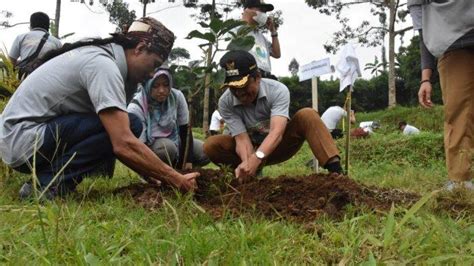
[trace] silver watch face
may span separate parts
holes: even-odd
[[[263,159],[265,156],[265,154],[261,151],[256,151],[255,154],[258,159]]]

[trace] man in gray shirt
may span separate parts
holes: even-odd
[[[48,15],[42,12],[34,12],[30,17],[30,31],[26,33],[21,34],[16,37],[13,43],[9,52],[9,56],[11,61],[16,65],[20,60],[24,60],[34,54],[38,47],[44,35],[48,34],[49,28],[50,23]],[[42,56],[48,51],[61,48],[62,44],[61,44],[60,40],[53,36],[49,35],[46,40],[42,48],[39,52],[38,57]]]
[[[154,18],[143,18],[134,22],[126,34],[114,34],[112,38],[104,39],[95,39],[75,43],[51,53],[45,58],[46,62],[25,79],[9,101],[0,119],[0,155],[4,162],[20,172],[30,173],[34,166],[41,190],[51,186],[45,195],[52,197],[70,192],[88,175],[99,173],[112,177],[116,158],[140,174],[149,177],[151,181],[163,181],[185,191],[195,190],[197,173],[182,175],[164,163],[144,144],[136,137],[141,134],[142,128],[140,120],[134,115],[127,113],[127,101],[136,89],[136,84],[151,77],[155,68],[161,65],[167,58],[174,42],[174,34]],[[20,190],[20,197],[29,197],[32,193],[32,185],[26,182]]]
[[[228,88],[219,99],[219,111],[226,122],[231,135],[218,135],[209,137],[204,144],[204,151],[214,164],[229,165],[234,168],[236,177],[241,181],[245,181],[255,175],[258,169],[266,165],[276,164],[290,159],[301,147],[305,140],[309,143],[311,150],[321,164],[331,172],[342,173],[338,150],[329,132],[315,110],[310,108],[300,109],[290,121],[289,110],[290,97],[288,89],[284,84],[274,80],[262,78],[259,71],[254,57],[246,51],[230,51],[221,58],[220,65],[226,72],[226,79],[223,87]]]
[[[474,190],[472,179],[474,174],[472,170],[474,154],[474,26],[474,2],[469,0],[409,0],[408,4],[413,20],[415,30],[420,30],[421,39],[420,47],[421,55],[422,73],[418,95],[420,105],[426,108],[432,108],[431,96],[432,90],[431,77],[438,58],[438,69],[444,105],[444,140],[446,159],[446,163],[449,181],[445,187],[449,190],[459,187],[463,187]]]

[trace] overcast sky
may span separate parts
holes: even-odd
[[[340,28],[335,19],[322,14],[306,5],[304,0],[268,0],[267,3],[272,3],[276,10],[281,10],[283,14],[284,24],[279,30],[279,37],[282,54],[281,59],[272,59],[272,72],[278,76],[289,76],[288,65],[293,57],[302,65],[326,57],[331,57],[331,64],[337,64],[337,56],[327,55],[323,48],[323,44],[332,39],[332,34]],[[62,0],[62,4],[60,24],[60,36],[72,32],[76,34],[64,41],[72,42],[85,37],[107,37],[109,33],[114,32],[115,26],[108,22],[108,13],[97,3],[92,7],[66,0]],[[199,10],[182,7],[182,2],[178,0],[174,3],[170,3],[166,0],[158,0],[148,5],[147,10],[149,15],[159,20],[176,34],[177,38],[175,47],[184,47],[190,52],[192,59],[199,59],[202,53],[197,46],[199,42],[184,39],[191,30],[200,28],[190,16]],[[43,11],[54,19],[56,0],[2,0],[0,10],[7,10],[13,13],[13,17],[9,19],[10,24],[29,21],[30,14],[37,11]],[[16,35],[28,31],[28,24],[0,30],[0,45],[4,46],[9,50]],[[370,17],[368,4],[358,7],[353,7],[345,13],[351,20],[354,25],[358,25],[364,18],[376,22],[378,18]],[[365,48],[359,47],[357,52],[362,70],[366,63],[373,62],[375,54],[380,58],[380,48]],[[124,0],[130,4],[130,8],[135,9],[138,17],[142,15],[142,6],[138,0]],[[242,11],[237,10],[230,14],[230,18],[239,19]],[[217,2],[230,3],[234,0],[217,0]],[[405,35],[409,40],[413,35],[413,31]],[[363,72],[363,77],[370,77],[369,72]],[[158,11],[171,6],[178,6],[160,11]],[[200,4],[205,1],[199,0]]]

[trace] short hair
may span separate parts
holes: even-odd
[[[407,124],[407,122],[405,121],[401,121],[398,123],[398,127],[400,130],[402,126],[406,126]]]
[[[35,28],[42,28],[48,31],[49,29],[50,24],[49,17],[48,15],[42,12],[34,12],[30,17],[30,26],[32,29]]]

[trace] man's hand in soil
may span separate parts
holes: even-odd
[[[197,184],[195,179],[201,174],[197,172],[193,172],[195,173],[190,173],[182,175],[178,178],[173,181],[173,185],[180,190],[186,192],[191,192],[197,189]]]
[[[261,163],[261,160],[256,157],[255,154],[253,154],[245,161],[240,164],[235,170],[235,175],[240,182],[243,183],[247,182],[251,177],[254,177],[258,168]]]

